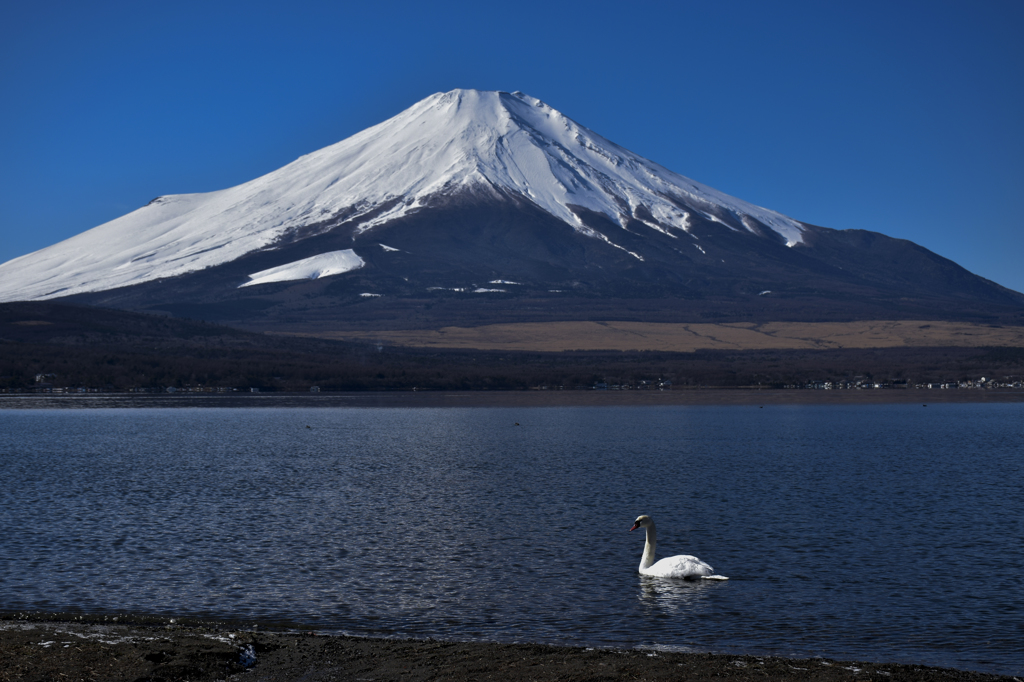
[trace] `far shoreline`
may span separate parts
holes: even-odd
[[[184,407],[255,408],[424,407],[428,408],[501,407],[520,408],[545,407],[749,406],[844,406],[886,404],[979,404],[1024,402],[1024,389],[839,389],[676,388],[671,390],[622,390],[392,391],[253,392],[197,393],[18,393],[0,394],[0,409],[164,408]]]

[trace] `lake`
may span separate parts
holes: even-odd
[[[1024,404],[917,404],[829,406],[467,407],[0,409],[0,609],[188,616],[279,624],[359,635],[532,642],[912,663],[1021,675],[1024,664]],[[692,582],[643,577],[636,572],[645,541],[641,531],[628,532],[636,515],[647,513],[658,523],[658,555],[695,554],[731,580]]]

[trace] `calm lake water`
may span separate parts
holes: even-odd
[[[521,641],[918,663],[1020,675],[1024,665],[1024,404],[944,405],[465,408],[217,408],[54,410],[0,410],[0,610],[125,612],[271,621],[361,635]],[[647,578],[636,572],[645,538],[627,529],[641,512],[652,515],[659,527],[659,555],[695,554],[732,580],[700,583]]]

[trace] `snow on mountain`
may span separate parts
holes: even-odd
[[[355,221],[361,233],[426,206],[433,196],[486,187],[522,196],[582,233],[641,258],[582,222],[577,207],[601,213],[623,226],[632,219],[673,237],[685,237],[692,212],[735,229],[758,233],[759,224],[779,234],[789,246],[802,242],[803,225],[783,215],[752,205],[685,178],[612,143],[536,99],[521,93],[457,90],[428,97],[393,118],[240,186],[208,193],[164,196],[140,209],[57,244],[0,265],[0,300],[38,300],[125,286],[175,276],[229,262],[254,251],[270,248],[291,230],[328,221]],[[250,283],[337,273],[314,259],[253,274]]]
[[[352,249],[329,252],[265,270],[249,275],[251,280],[239,286],[242,287],[273,282],[298,280],[303,279],[315,279],[343,273],[363,267],[366,263]]]

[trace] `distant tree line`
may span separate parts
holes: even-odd
[[[239,347],[165,343],[156,344],[0,343],[0,390],[29,390],[47,386],[104,388],[109,390],[185,388],[191,387],[258,388],[263,390],[306,391],[317,385],[323,390],[511,390],[541,387],[567,390],[597,386],[643,388],[669,384],[675,389],[698,386],[736,387],[745,386],[778,387],[820,381],[865,380],[911,382],[950,381],[1024,374],[1024,349],[968,349],[964,348],[802,351],[704,351],[692,353],[614,352],[508,353],[422,350],[274,339],[265,346]]]

